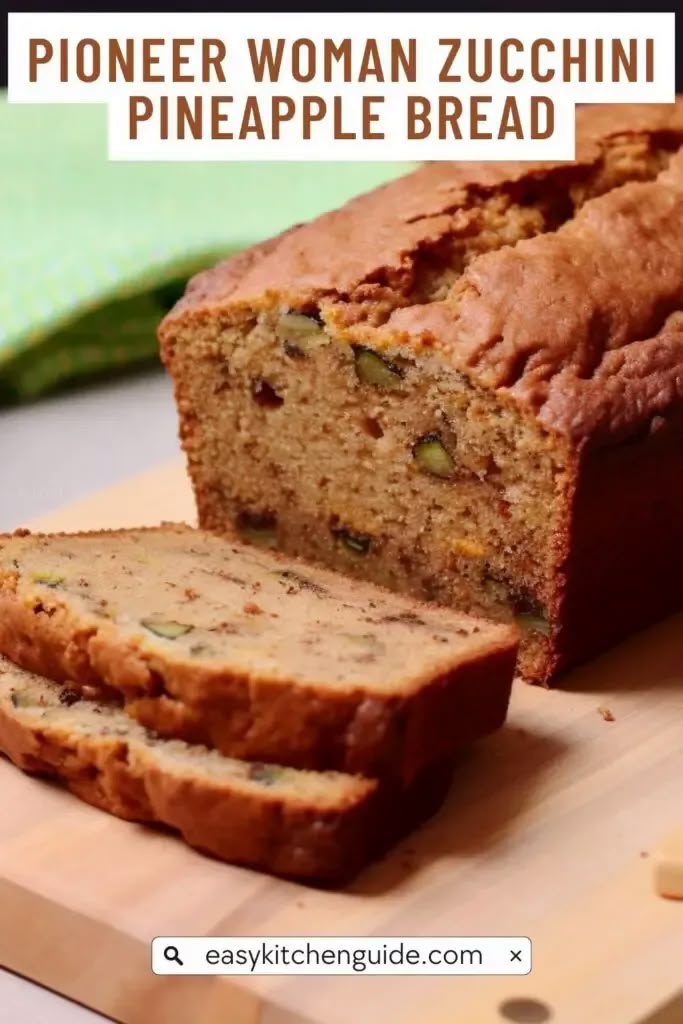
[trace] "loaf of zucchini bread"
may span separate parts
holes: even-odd
[[[198,275],[159,329],[163,357],[175,383],[181,432],[202,526],[265,543],[413,595],[523,626],[520,672],[540,682],[681,604],[683,593],[683,162],[683,101],[672,105],[596,107],[578,110],[576,160],[563,163],[432,164]]]
[[[431,766],[407,787],[332,772],[316,773],[262,763],[230,759],[208,749],[158,737],[130,719],[116,704],[85,699],[77,692],[20,669],[0,655],[0,751],[26,772],[56,777],[81,799],[124,819],[165,824],[181,832],[187,843],[224,860],[295,879],[329,885],[346,882],[364,865],[438,808],[448,788],[451,772],[448,763]]]
[[[179,525],[156,528],[69,535],[33,535],[25,531],[0,538],[0,651],[22,667],[99,698],[124,700],[129,714],[160,735],[212,746],[226,755],[312,769],[335,769],[371,776],[392,776],[408,783],[426,766],[503,725],[515,666],[517,635],[509,626],[478,621],[443,607],[423,605],[403,596],[273,553]]]

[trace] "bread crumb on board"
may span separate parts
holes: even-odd
[[[243,609],[244,613],[252,615],[259,615],[263,613],[263,609],[255,602],[248,602],[244,604]]]

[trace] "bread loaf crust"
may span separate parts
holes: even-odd
[[[253,254],[249,266],[228,261],[198,277],[160,327],[161,352],[175,383],[183,441],[203,526],[231,532],[236,512],[252,495],[224,466],[214,473],[208,456],[211,425],[198,406],[188,354],[194,337],[202,337],[202,356],[214,342],[219,356],[254,324],[292,310],[317,319],[338,348],[363,345],[392,359],[397,351],[413,362],[412,380],[419,380],[420,366],[441,367],[536,431],[539,447],[554,461],[555,486],[547,501],[552,536],[544,539],[545,579],[527,590],[550,624],[547,633],[522,640],[522,671],[529,680],[540,683],[634,630],[677,608],[683,600],[679,553],[683,548],[679,484],[683,454],[683,141],[683,98],[670,105],[587,107],[577,110],[576,159],[562,164],[430,164],[294,231]],[[508,245],[503,224],[495,245],[468,253],[437,293],[420,291],[421,273],[454,256],[448,245],[480,229],[478,210],[501,199],[513,203],[519,214],[535,206],[542,221],[528,224]],[[287,535],[326,532],[326,523],[317,521],[314,501],[294,514],[276,494],[270,510],[288,520],[282,532],[289,549],[308,556],[323,547]],[[211,379],[210,357],[205,357],[203,381]],[[387,560],[387,578],[401,569]],[[371,562],[353,564],[360,576]],[[448,482],[438,501],[446,507]],[[422,597],[419,580],[409,592]]]

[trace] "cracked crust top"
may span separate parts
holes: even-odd
[[[171,345],[177,325],[215,318],[222,323],[237,322],[271,307],[308,311],[317,307],[336,336],[382,348],[399,344],[415,349],[433,349],[482,386],[503,390],[538,417],[542,425],[579,445],[589,438],[603,444],[624,437],[680,402],[683,392],[680,368],[683,350],[683,256],[683,157],[676,152],[683,142],[683,98],[673,104],[579,108],[577,112],[576,160],[564,163],[432,163],[309,223],[295,228],[197,276],[159,331],[163,346]],[[425,254],[443,258],[443,243],[468,232],[475,206],[498,194],[512,195],[521,210],[556,199],[558,190],[571,199],[570,210],[559,207],[526,237],[491,251],[481,250],[459,268],[444,294],[419,296],[414,285]],[[629,174],[619,174],[630,146],[652,152]],[[663,146],[668,163],[657,165],[653,153]]]

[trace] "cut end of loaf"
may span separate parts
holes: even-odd
[[[435,356],[400,345],[381,351],[340,341],[322,328],[292,321],[289,314],[260,314],[246,336],[227,328],[217,338],[211,329],[189,331],[177,349],[175,369],[191,402],[202,400],[203,416],[186,424],[184,439],[202,525],[265,546],[271,546],[426,601],[462,609],[472,615],[517,625],[524,635],[521,668],[529,677],[545,677],[555,609],[551,575],[566,480],[565,453],[555,439],[503,398],[478,386]],[[262,400],[266,388],[279,402]],[[225,373],[229,388],[217,385]]]

